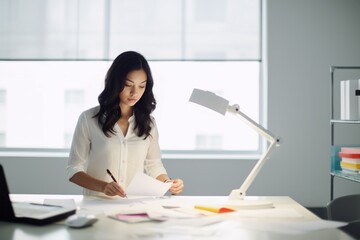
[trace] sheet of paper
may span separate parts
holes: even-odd
[[[191,236],[196,235],[213,235],[220,236],[224,239],[242,239],[244,235],[243,229],[250,230],[272,232],[283,234],[295,235],[299,235],[314,231],[331,228],[337,228],[345,225],[347,223],[322,220],[304,221],[295,221],[281,220],[277,221],[271,220],[252,219],[234,220],[224,220],[220,218],[221,214],[213,217],[207,217],[192,219],[173,219],[156,226],[151,227],[152,230],[162,234],[165,239],[170,234],[174,235],[179,235],[183,234]]]
[[[192,239],[199,236],[204,237],[209,237],[215,235],[219,229],[223,229],[225,227],[220,227],[218,226],[223,225],[223,221],[219,218],[215,217],[202,217],[204,218],[184,219],[172,219],[161,224],[153,226],[149,228],[155,232],[162,235],[164,239],[171,238],[175,236],[186,236],[186,238]],[[236,223],[237,225],[231,225],[232,229],[240,224]],[[223,234],[221,239],[235,239],[233,238],[223,238]],[[232,230],[228,226],[225,230]],[[241,240],[241,237],[237,238]]]
[[[264,209],[246,210],[241,210],[241,209],[235,212],[231,213],[233,216],[251,218],[301,218],[302,216],[299,212],[294,209],[290,208],[272,208],[268,209]]]
[[[153,220],[145,213],[129,214],[125,214],[119,213],[117,214],[109,215],[110,218],[121,221],[129,223],[135,223],[151,221]]]
[[[146,212],[150,218],[155,219],[162,220],[177,219],[181,219],[186,218],[184,219],[196,218],[200,215],[188,213],[177,211],[177,209],[168,209],[161,207],[163,206],[159,206],[157,207],[148,207],[146,210]]]
[[[292,228],[300,231],[312,231],[324,229],[333,228],[338,228],[346,225],[349,223],[336,221],[322,220],[315,220],[313,221],[305,221],[299,224],[294,224],[293,223]]]
[[[348,223],[333,221],[323,220],[301,221],[297,221],[281,220],[273,221],[275,220],[268,221],[256,219],[249,219],[241,221],[241,227],[248,229],[259,230],[272,232],[276,232],[286,234],[302,234],[313,231],[331,228],[337,228],[345,225]]]
[[[152,220],[159,221],[165,221],[171,219],[182,219],[186,218],[187,219],[199,217],[201,215],[197,215],[179,212],[174,209],[167,209],[162,206],[158,201],[154,201],[150,202],[126,205],[122,205],[121,209],[119,206],[114,212],[114,209],[104,212],[108,217],[119,220],[131,222],[136,221]]]
[[[104,198],[98,197],[86,196],[83,200],[79,205],[80,209],[85,212],[88,212],[94,214],[102,213],[111,214],[124,211],[125,209],[130,211],[125,213],[138,213],[142,212],[142,208],[140,212],[139,209],[134,207],[150,202],[160,200],[167,197],[160,197],[138,196],[132,196],[128,195],[128,198],[114,197],[116,198]],[[134,209],[134,211],[132,212],[131,211]]]
[[[172,184],[171,182],[168,183],[164,183],[157,180],[141,172],[138,172],[134,177],[128,186],[126,190],[127,195],[142,196],[158,196],[156,197],[163,196],[169,190]]]

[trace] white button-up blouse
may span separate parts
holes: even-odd
[[[133,129],[135,122],[135,116],[129,117],[129,128],[125,137],[120,128],[116,123],[114,127],[115,135],[111,134],[111,137],[106,137],[98,123],[97,118],[92,117],[99,111],[99,106],[84,111],[80,116],[73,136],[67,169],[67,174],[69,179],[76,173],[81,171],[85,172],[95,178],[108,182],[112,181],[111,177],[107,174],[106,169],[110,170],[120,185],[126,189],[131,180],[138,171],[144,171],[150,176],[155,178],[162,174],[167,174],[165,169],[161,160],[161,154],[158,140],[159,136],[155,121],[152,117],[153,122],[150,136],[145,139],[136,135]],[[102,193],[87,189],[83,190],[84,195],[106,196]]]

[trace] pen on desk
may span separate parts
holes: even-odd
[[[49,204],[39,203],[34,203],[32,202],[29,204],[34,205],[40,206],[51,207],[56,207],[60,208],[63,206]]]
[[[109,169],[106,170],[108,174],[112,179],[113,181],[117,183],[117,181],[114,177]],[[126,193],[124,197],[127,198],[127,197]]]

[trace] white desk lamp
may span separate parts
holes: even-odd
[[[268,148],[262,155],[239,189],[235,189],[230,193],[229,198],[228,204],[235,207],[246,208],[265,208],[274,206],[271,202],[266,201],[252,200],[244,199],[246,195],[246,192],[252,183],[269,156],[274,147],[279,145],[279,139],[274,136],[274,135],[240,111],[239,105],[236,104],[231,106],[229,105],[229,101],[211,92],[198,89],[195,88],[193,91],[189,101],[193,102],[208,108],[217,112],[224,115],[228,112],[238,115],[242,121],[244,121],[247,125],[251,127],[264,137],[265,137],[270,144]],[[245,201],[238,201],[243,200]]]

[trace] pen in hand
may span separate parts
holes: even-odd
[[[106,170],[108,174],[112,179],[116,184],[117,182],[117,181],[114,177],[109,169]],[[127,196],[125,193],[124,197],[127,198]]]
[[[117,183],[117,181],[112,174],[108,168],[107,170],[106,170],[108,174],[112,179],[113,181]]]

